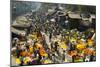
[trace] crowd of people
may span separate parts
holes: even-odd
[[[48,64],[63,63],[72,62],[70,63],[79,62],[86,62],[95,61],[96,59],[96,48],[95,33],[95,29],[90,27],[91,28],[87,28],[85,31],[81,31],[76,28],[71,29],[69,25],[70,21],[68,19],[68,14],[61,10],[55,9],[54,13],[51,15],[48,13],[43,13],[45,14],[40,13],[39,15],[35,13],[33,13],[30,17],[28,16],[27,18],[31,18],[33,20],[29,28],[25,29],[26,32],[20,33],[21,34],[17,36],[19,37],[13,37],[12,40],[11,56],[15,58],[16,65],[33,65]]]

